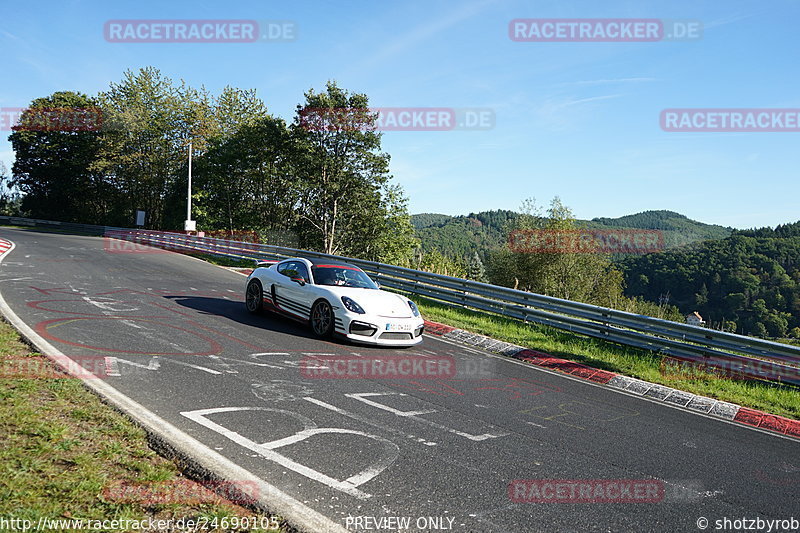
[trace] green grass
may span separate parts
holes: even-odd
[[[255,261],[248,259],[242,259],[225,256],[189,252],[184,254],[186,254],[220,266],[242,268],[255,268]]]
[[[512,343],[598,368],[645,380],[689,392],[800,420],[800,388],[748,380],[738,380],[726,379],[703,372],[666,372],[662,358],[654,353],[586,337],[535,324],[526,324],[520,321],[486,313],[453,307],[430,299],[412,295],[407,295],[415,300],[426,319]]]
[[[35,524],[41,517],[50,519],[77,518],[96,520],[131,519],[161,519],[265,516],[223,500],[204,503],[189,500],[182,503],[133,503],[116,501],[103,496],[104,491],[122,483],[175,482],[175,493],[189,493],[193,482],[184,477],[175,463],[160,456],[149,447],[145,432],[125,417],[102,402],[76,379],[25,379],[9,378],[10,370],[0,374],[0,433],[2,440],[0,451],[0,518],[28,519]],[[30,351],[10,325],[0,320],[0,369],[21,368],[20,359],[35,361],[36,368],[52,368],[51,361]],[[31,369],[31,362],[23,366]],[[219,528],[206,531],[223,531]],[[245,528],[235,531],[250,531]]]

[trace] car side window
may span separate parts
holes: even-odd
[[[278,272],[283,275],[289,277],[293,277],[297,274],[296,267],[296,262],[288,262],[282,264],[278,266]]]
[[[304,264],[296,261],[292,261],[280,265],[278,268],[279,273],[290,278],[299,277],[303,278],[305,282],[309,282],[308,270]]]
[[[295,263],[296,267],[296,276],[302,277],[305,282],[308,283],[310,282],[309,272],[305,264],[301,263]]]

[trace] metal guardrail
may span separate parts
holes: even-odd
[[[88,235],[103,236],[107,231],[114,230],[127,230],[127,228],[120,228],[108,226],[103,226],[63,222],[47,220],[7,216],[0,216],[0,225],[6,225],[30,227],[62,232]]]
[[[184,252],[191,251],[248,260],[273,259],[301,256],[342,260],[357,265],[387,287],[431,298],[454,305],[467,307],[656,352],[661,355],[689,361],[720,370],[731,375],[800,385],[800,347],[699,327],[631,313],[458,278],[374,262],[284,247],[165,232],[59,223],[11,217],[0,217],[1,222],[92,234]]]

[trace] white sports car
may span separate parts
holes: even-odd
[[[290,258],[265,267],[260,263],[247,279],[246,290],[246,308],[252,313],[257,313],[265,309],[273,310],[299,321],[310,324],[314,334],[322,338],[337,334],[356,342],[392,346],[408,346],[421,343],[424,322],[415,303],[400,295],[383,290],[359,268],[347,263],[320,259]]]

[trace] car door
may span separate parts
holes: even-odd
[[[308,269],[302,261],[288,261],[279,265],[277,270],[279,274],[271,289],[273,299],[281,310],[299,318],[308,319],[310,312],[310,290]],[[303,284],[291,279],[303,278]]]

